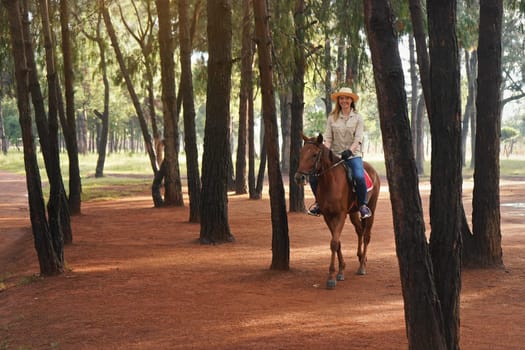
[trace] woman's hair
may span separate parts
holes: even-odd
[[[339,117],[339,116],[341,109],[339,102],[339,98],[337,98],[336,102],[332,111],[330,112],[329,116],[332,116],[336,121]],[[355,104],[355,103],[352,98],[352,102],[350,106],[351,111],[356,111]]]

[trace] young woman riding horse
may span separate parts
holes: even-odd
[[[373,214],[368,206],[367,193],[367,188],[362,158],[363,153],[362,148],[364,136],[364,122],[363,118],[357,111],[356,104],[360,97],[349,88],[343,87],[330,96],[334,102],[334,108],[327,117],[324,135],[324,142],[327,147],[344,158],[347,166],[351,169],[355,184],[360,214],[362,218],[368,218]],[[317,202],[307,211],[311,215],[319,216],[320,212]],[[312,190],[315,196],[317,183],[315,177],[310,179]]]
[[[348,181],[347,169],[340,157],[323,144],[323,136],[308,138],[303,135],[304,145],[301,150],[298,168],[294,178],[297,184],[305,185],[309,177],[317,177],[317,191],[316,196],[318,205],[332,236],[330,245],[331,253],[331,258],[327,283],[327,289],[334,289],[337,281],[344,281],[345,264],[341,249],[340,239],[346,216],[349,215],[356,232],[358,239],[357,254],[360,265],[357,273],[362,275],[366,274],[367,247],[370,241],[371,231],[375,215],[367,218],[361,219],[357,197],[352,184]],[[372,186],[368,193],[368,206],[374,213],[380,190],[380,181],[377,173],[370,164],[364,162],[364,168],[371,180]],[[338,271],[336,275],[335,260],[336,254],[338,259]]]

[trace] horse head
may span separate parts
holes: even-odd
[[[304,143],[300,151],[298,168],[294,176],[295,184],[301,185],[305,185],[309,176],[316,175],[319,171],[321,157],[325,148],[323,144],[323,137],[321,133],[316,137],[309,138],[301,133]]]

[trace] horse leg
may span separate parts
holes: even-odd
[[[334,239],[333,235],[332,237],[333,237],[330,243],[331,255],[331,257],[329,269],[329,274],[327,282],[327,289],[335,289],[336,285],[335,270],[335,257],[337,253],[337,252],[340,248],[340,244],[339,240]]]
[[[359,263],[359,267],[357,271],[358,276],[359,275],[366,275],[364,258],[366,254],[366,249],[364,249],[363,240],[363,233],[359,231],[358,236],[358,240],[357,255]]]
[[[354,226],[358,240],[357,249],[357,255],[359,263],[359,267],[356,273],[359,275],[366,275],[365,263],[366,265],[366,247],[368,243],[366,243],[366,239],[365,235],[367,222],[362,222],[357,213],[353,213],[351,216],[351,221]],[[369,237],[368,238],[369,243]]]
[[[360,275],[366,275],[367,252],[367,248],[370,242],[371,238],[371,232],[375,217],[376,217],[375,212],[378,198],[379,190],[379,180],[377,177],[374,181],[375,187],[374,193],[370,197],[370,199],[368,204],[370,209],[374,212],[374,216],[368,218],[362,221],[361,221],[359,237],[360,242],[358,254],[359,258],[360,264],[359,268],[357,272]],[[357,225],[356,228],[357,231]]]
[[[367,226],[364,230],[363,235],[363,244],[362,251],[360,259],[360,266],[358,272],[358,274],[363,275],[367,274],[366,273],[367,251],[368,244],[370,243],[370,227],[368,224]]]
[[[339,281],[343,281],[345,280],[344,271],[346,266],[342,253],[341,247],[341,243],[339,240],[339,246],[337,252],[338,261],[339,265],[338,272],[336,276],[336,280]]]
[[[345,264],[344,259],[342,255],[341,248],[340,237],[344,223],[345,216],[335,218],[329,219],[325,215],[325,219],[330,229],[332,234],[332,238],[330,244],[331,253],[331,257],[329,269],[329,274],[327,282],[327,289],[335,289],[337,280],[341,281],[344,280],[344,272]],[[335,260],[336,254],[338,259],[339,267],[338,273],[336,274],[335,264]]]

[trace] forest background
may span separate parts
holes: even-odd
[[[323,131],[327,107],[324,99],[326,78],[332,76],[330,91],[348,82],[362,98],[357,107],[366,120],[367,157],[382,157],[381,137],[371,63],[365,38],[354,39],[362,23],[362,15],[349,5],[340,10],[332,10],[329,35],[319,31],[320,22],[309,28],[310,36],[308,45],[317,46],[317,51],[313,51],[307,67],[304,95],[304,134],[312,135]],[[115,19],[114,25],[118,34],[120,45],[132,76],[147,119],[161,118],[160,77],[158,44],[154,40],[157,30],[151,1],[116,1],[110,8]],[[73,57],[76,71],[75,86],[76,113],[78,125],[79,153],[96,153],[102,123],[94,111],[103,107],[103,90],[100,53],[95,40],[97,17],[93,2],[71,2],[74,15],[70,23],[73,37]],[[524,58],[523,54],[525,38],[523,20],[517,9],[504,12],[503,35],[504,81],[501,88],[503,93],[502,120],[502,143],[505,157],[523,154],[523,136],[525,132],[523,93]],[[121,152],[144,152],[144,145],[138,119],[130,99],[120,69],[113,56],[108,39],[103,39],[103,30],[100,34],[108,56],[105,66],[109,79],[110,97],[109,101],[110,119],[108,153]],[[206,14],[202,1],[190,1],[191,10],[198,19],[195,23],[192,58],[192,64],[195,105],[195,130],[201,155],[204,136],[206,91],[206,68],[207,52],[205,26]],[[0,41],[3,52],[0,97],[0,126],[3,154],[11,148],[21,150],[22,142],[15,96],[13,92],[12,67],[7,26],[5,21]],[[458,32],[462,57],[462,103],[464,112],[469,99],[468,83],[470,72],[465,70],[470,66],[465,62],[476,51],[478,6],[470,6],[468,1],[458,1]],[[276,72],[279,76],[277,88],[285,91],[293,71],[290,48],[294,37],[292,17],[274,15],[272,20],[273,38],[276,48]],[[408,9],[393,1],[398,6],[396,17],[400,49],[407,78],[412,73],[418,75],[415,59],[415,51]],[[233,21],[233,56],[231,98],[231,111],[234,116],[239,109],[242,12],[240,2],[234,2]],[[254,99],[255,114],[255,141],[259,155],[261,126],[260,94],[255,93]],[[231,118],[231,140],[232,154],[236,153],[239,118]],[[320,51],[326,39],[331,42],[331,60],[327,66]],[[413,94],[418,102],[422,92],[419,83],[413,89],[410,85],[411,79],[406,79],[408,98]],[[322,15],[320,6],[313,2],[307,14],[314,22]],[[429,156],[428,137],[429,132],[428,122],[425,122],[425,154]],[[356,23],[349,27],[340,22],[335,13],[341,13],[341,18],[349,18],[348,23]],[[43,51],[36,50],[39,64],[44,64]],[[279,1],[269,11],[280,11]],[[183,121],[180,117],[181,141],[183,142]],[[467,142],[465,150],[471,156],[471,145]],[[158,123],[158,133],[162,138],[162,123]],[[286,108],[279,108],[279,112],[290,113]],[[289,156],[283,151],[284,165]],[[468,123],[466,133],[471,136],[470,128]],[[416,113],[425,113],[421,107]],[[180,65],[175,67],[180,75]],[[61,150],[65,147],[62,137]],[[55,38],[61,40],[58,31]],[[39,48],[44,44],[36,42]],[[38,23],[34,30],[38,32]]]
[[[299,132],[314,133],[322,131],[326,114],[332,109],[330,94],[340,86],[350,86],[362,96],[358,108],[367,119],[366,153],[384,155],[391,200],[403,204],[392,207],[402,281],[408,283],[406,271],[423,271],[421,285],[403,285],[410,343],[454,347],[458,342],[460,266],[464,262],[479,266],[502,266],[498,187],[500,147],[506,157],[522,153],[523,117],[520,101],[523,97],[523,2],[480,1],[478,13],[476,1],[428,1],[426,10],[418,1],[405,2],[278,1],[268,8],[266,2],[196,1],[65,2],[4,0],[6,28],[2,92],[2,146],[5,153],[22,139],[33,230],[42,275],[63,274],[63,244],[73,242],[69,216],[81,214],[81,184],[79,154],[98,153],[95,177],[102,177],[108,152],[146,152],[152,171],[152,199],[155,206],[183,206],[179,157],[181,144],[185,150],[191,222],[201,222],[200,243],[234,242],[227,221],[227,189],[259,199],[267,163],[272,215],[272,269],[288,269],[289,247],[282,172],[293,175],[300,146]],[[427,247],[416,176],[424,174],[425,156],[431,155],[431,205],[432,234]],[[470,235],[461,200],[462,168],[468,164],[474,169],[473,229]],[[42,154],[50,184],[48,204],[45,208],[36,153]],[[289,211],[304,211],[303,191],[289,182]],[[69,174],[67,199],[59,163],[60,149],[67,148]],[[16,135],[9,106],[16,87],[20,135]],[[407,235],[419,243],[418,255],[408,255]],[[402,69],[398,47],[408,47],[408,68]],[[430,65],[425,65],[426,48],[420,46],[427,24]],[[257,129],[255,104],[261,104],[262,121]],[[421,305],[425,312],[414,314],[414,305]],[[260,76],[252,75],[255,61],[259,67]],[[231,115],[238,109],[238,125]],[[408,296],[415,292],[422,303]],[[259,171],[255,166],[256,153],[259,158]]]

